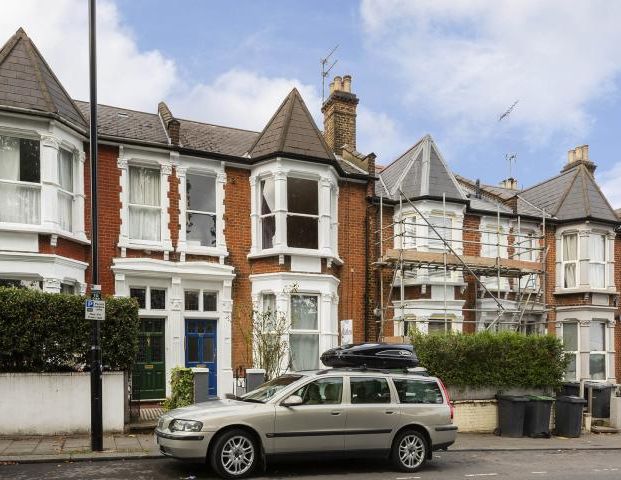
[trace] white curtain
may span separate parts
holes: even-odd
[[[61,229],[70,232],[72,231],[72,217],[73,195],[60,191],[58,193],[58,199],[59,207],[58,211],[59,219],[59,225]]]
[[[273,213],[275,208],[275,190],[274,181],[271,177],[261,181],[261,215],[269,214]]]
[[[318,330],[318,296],[302,295],[291,295],[291,328],[295,330]]]
[[[297,371],[302,370],[309,370],[318,368],[319,364],[319,338],[318,334],[292,334],[290,336],[290,351],[292,368]]]
[[[592,287],[599,288],[605,288],[605,261],[606,239],[604,235],[595,234],[590,236],[590,261],[592,262],[590,265],[590,283]]]
[[[40,223],[40,189],[35,187],[6,183],[0,182],[0,222],[35,224]]]
[[[20,144],[18,139],[4,136],[0,136],[0,179],[20,181]]]
[[[130,167],[129,172],[130,203],[129,210],[130,237],[134,239],[151,240],[158,241],[161,237],[161,208],[154,208],[160,205],[160,174],[159,170],[139,167]]]
[[[60,187],[64,190],[69,192],[73,192],[73,154],[66,150],[61,149],[59,152],[59,158],[58,171],[59,181]]]
[[[571,263],[564,263],[564,284],[565,288],[572,288],[576,286],[576,271],[577,249],[577,234],[563,235],[563,262],[573,262]]]

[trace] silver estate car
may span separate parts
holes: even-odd
[[[155,432],[161,453],[175,458],[208,461],[217,474],[225,478],[240,478],[250,475],[258,465],[276,457],[303,454],[319,455],[334,454],[349,456],[378,454],[391,459],[397,469],[408,472],[419,470],[436,450],[448,448],[456,440],[457,426],[452,424],[453,410],[446,390],[439,379],[412,373],[396,373],[378,370],[327,369],[286,374],[268,382],[238,399],[214,400],[171,411],[161,417]]]

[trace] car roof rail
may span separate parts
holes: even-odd
[[[374,368],[369,368],[363,365],[358,367],[334,367],[320,370],[315,373],[318,375],[323,375],[332,372],[340,371],[359,372],[374,372],[388,374],[394,373],[419,375],[429,375],[427,370],[423,367],[408,367],[388,369]]]

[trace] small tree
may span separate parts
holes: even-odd
[[[285,311],[281,311],[275,306],[262,306],[255,303],[249,313],[250,321],[246,322],[240,321],[236,322],[240,333],[246,346],[245,357],[245,363],[265,370],[266,380],[270,380],[284,373],[289,367],[289,341],[290,323]],[[283,292],[287,294],[295,293],[298,285],[292,285]]]

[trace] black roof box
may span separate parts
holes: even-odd
[[[324,365],[337,368],[350,367],[361,367],[385,369],[398,368],[410,368],[420,365],[412,344],[405,344],[364,343],[362,344],[350,344],[328,350],[321,355],[321,360]]]

